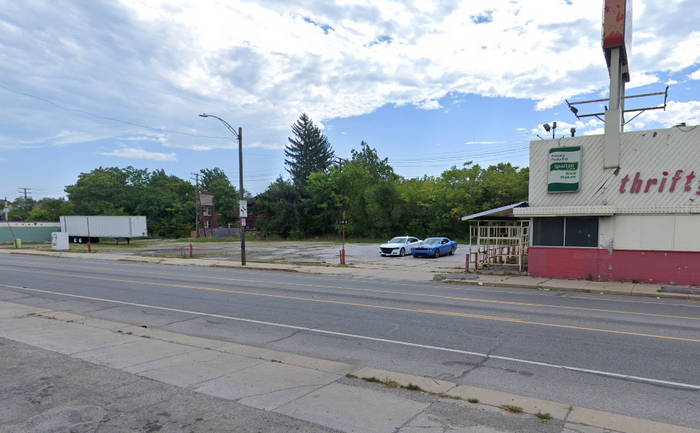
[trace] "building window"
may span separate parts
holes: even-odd
[[[558,218],[535,218],[533,224],[533,245],[538,246],[564,246],[564,217]]]
[[[533,223],[533,233],[532,238],[533,246],[556,246],[579,247],[598,247],[598,231],[599,217],[555,217],[553,218],[534,218]]]

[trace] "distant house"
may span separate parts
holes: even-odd
[[[197,217],[199,222],[199,229],[200,231],[199,236],[208,237],[213,235],[213,230],[220,227],[220,219],[221,215],[215,211],[215,205],[214,196],[206,192],[199,193],[199,209]]]

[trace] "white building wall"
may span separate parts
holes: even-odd
[[[700,215],[618,215],[611,217],[601,217],[599,227],[599,247],[608,249],[610,240],[614,249],[625,250],[674,251],[700,251]]]
[[[529,204],[530,208],[541,207],[604,206],[613,208],[616,214],[637,213],[641,214],[700,213],[700,136],[700,127],[680,127],[667,129],[630,132],[622,134],[620,170],[603,169],[603,151],[604,141],[602,135],[534,141],[530,144],[530,167]],[[574,193],[547,193],[549,148],[581,145],[581,189]],[[644,181],[641,193],[629,193],[633,178],[638,171]],[[672,177],[679,170],[682,178],[676,181],[675,191],[670,192]],[[620,192],[621,180],[629,175],[625,193]],[[686,177],[692,173],[695,177],[691,181],[689,190],[685,191]],[[649,192],[644,192],[649,178],[657,179],[657,183],[650,185]],[[668,173],[663,191],[659,192],[664,171]],[[516,211],[516,215],[527,215],[527,208]]]
[[[515,216],[533,217],[591,215],[599,215],[599,247],[629,250],[672,251],[700,251],[700,127],[676,127],[667,129],[631,132],[622,134],[620,169],[603,169],[603,153],[604,139],[602,135],[535,141],[531,142],[530,158],[529,208],[514,209]],[[548,153],[552,147],[581,146],[581,171],[579,192],[567,193],[547,193]],[[640,192],[631,193],[633,181],[638,172],[643,182]],[[623,189],[622,184],[626,175],[628,179]]]

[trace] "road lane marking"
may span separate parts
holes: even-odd
[[[657,301],[645,301],[637,299],[622,299],[620,295],[609,294],[609,297],[596,297],[595,290],[591,290],[590,296],[578,296],[564,291],[559,293],[563,294],[562,298],[567,299],[595,300],[609,302],[635,304],[662,305],[660,306],[674,306],[686,308],[700,308],[700,305],[696,305],[688,303],[682,304],[674,303],[669,300],[659,302]],[[486,285],[482,286],[463,286],[458,288],[450,285],[441,284],[440,289],[449,289],[492,294],[494,293],[530,297],[536,297],[547,296],[546,293],[554,293],[559,292],[555,289],[551,290],[547,289],[543,291],[539,290],[518,291],[518,287],[514,287],[509,290],[504,290]],[[150,266],[161,266],[157,263],[152,263],[123,260],[119,259],[114,264],[118,266],[122,266],[130,271],[135,270],[130,267]],[[392,280],[388,280],[390,284],[422,288],[419,284],[429,284],[429,282],[417,282],[409,283]],[[73,265],[68,266],[78,269],[115,271],[119,269],[111,268],[84,267]],[[48,256],[32,256],[31,258],[35,259],[72,260],[71,258],[67,258]],[[236,268],[235,271],[265,271],[265,269],[254,269]],[[174,275],[161,273],[143,271],[139,270],[139,272],[156,275]],[[26,265],[26,262],[4,262],[11,264]],[[233,270],[228,267],[211,266],[223,270]],[[178,264],[170,266],[177,266],[181,268],[188,265],[182,265]],[[200,274],[199,277],[206,278],[214,278]],[[0,253],[0,259],[6,259]],[[95,257],[94,261],[103,260]],[[185,275],[178,274],[174,274],[182,277]],[[266,270],[273,272],[276,270]],[[640,295],[635,295],[638,299]],[[485,291],[483,288],[489,288]]]
[[[380,342],[412,347],[446,352],[525,364],[566,370],[576,372],[605,376],[620,379],[694,390],[700,390],[700,385],[650,378],[605,371],[523,359],[438,346],[420,344],[403,341],[320,329],[280,323],[238,317],[220,314],[202,312],[145,304],[94,297],[11,285],[0,284],[2,287],[39,293],[55,295],[138,307],[195,315],[270,326],[322,334]]]
[[[700,317],[682,316],[654,313],[649,313],[597,308],[559,305],[513,301],[496,300],[467,297],[440,295],[425,293],[417,293],[383,289],[374,289],[336,286],[319,284],[286,282],[282,284],[303,287],[332,289],[370,293],[420,297],[463,302],[528,307],[545,308],[576,311],[584,311],[626,315],[684,320],[700,321]],[[225,277],[217,277],[204,275],[190,278],[202,278],[225,281],[265,284],[280,284],[280,282],[265,280]],[[173,274],[148,271],[136,271],[136,273],[150,275],[173,277]],[[72,268],[91,270],[118,271],[110,268],[93,268],[77,266],[72,266]],[[186,275],[177,275],[177,277],[189,277]],[[256,287],[249,287],[246,289],[259,289]],[[265,289],[275,289],[273,288],[261,288]]]
[[[524,325],[576,330],[621,335],[696,343],[700,343],[700,339],[696,339],[685,337],[676,337],[628,331],[623,331],[598,328],[594,328],[572,325],[538,322],[506,317],[454,312],[443,310],[422,309],[380,305],[323,299],[283,295],[210,287],[179,284],[150,282],[134,280],[78,275],[71,275],[70,278],[78,278],[152,286],[178,288],[233,294],[257,297],[265,297],[273,299],[279,299],[358,307],[362,308],[434,315],[511,323]],[[18,272],[36,273],[65,276],[63,273],[40,271],[23,271]]]

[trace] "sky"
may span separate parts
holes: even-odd
[[[575,119],[563,100],[607,98],[609,81],[601,44],[602,0],[495,0],[485,1],[381,0],[86,0],[0,0],[0,138],[1,196],[16,197],[20,187],[30,188],[33,198],[64,196],[64,187],[75,182],[79,174],[102,165],[159,169],[186,179],[201,168],[219,167],[238,183],[237,141],[217,119],[197,117],[202,112],[218,115],[235,127],[243,127],[245,189],[257,195],[279,176],[287,177],[283,151],[293,123],[304,111],[324,130],[337,156],[346,158],[364,139],[404,177],[437,176],[443,171],[471,160],[483,166],[504,162],[527,167],[529,141],[548,136],[541,125],[558,121],[557,137],[567,135],[573,126],[579,135],[602,133],[603,124],[596,119]],[[629,130],[700,124],[700,14],[696,0],[634,0],[630,94],[669,90],[667,110],[646,112],[627,125]],[[663,103],[663,96],[638,102],[649,106]],[[602,110],[602,103],[585,108],[591,111]]]

